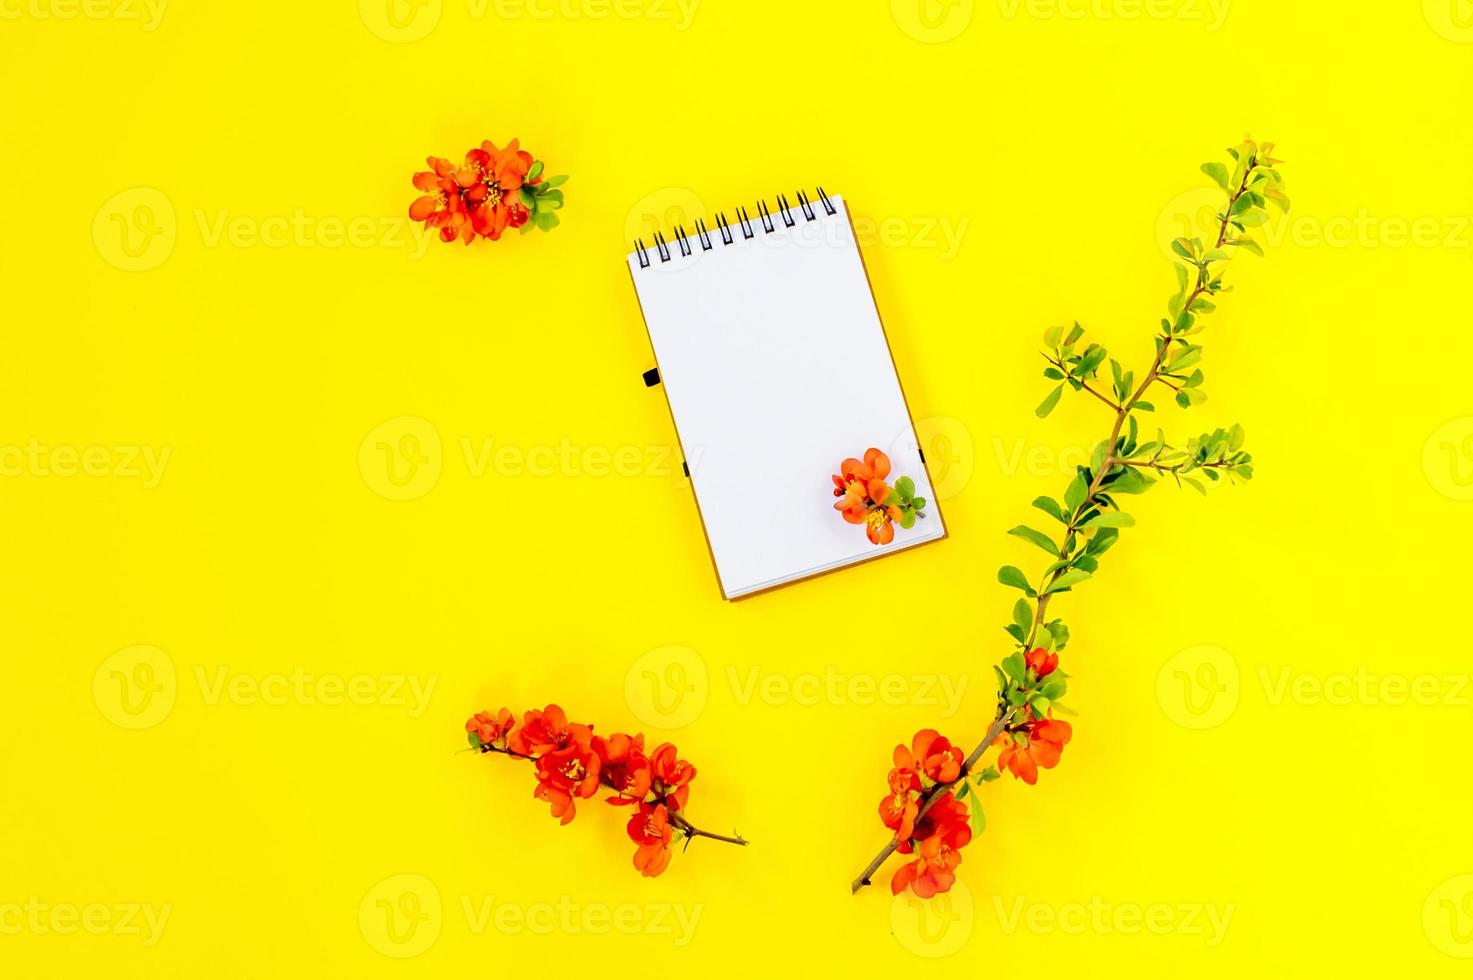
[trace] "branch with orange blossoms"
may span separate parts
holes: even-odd
[[[550,805],[551,815],[565,825],[575,819],[578,800],[590,799],[603,790],[612,791],[605,803],[633,808],[625,830],[636,846],[632,864],[646,877],[658,876],[669,866],[674,842],[684,839],[686,848],[697,837],[744,846],[749,842],[739,836],[714,833],[697,828],[686,816],[691,782],[696,778],[696,768],[678,755],[675,745],[663,742],[647,754],[643,734],[612,734],[606,738],[594,734],[592,725],[570,722],[562,708],[555,704],[525,712],[519,723],[509,709],[478,713],[466,722],[469,744],[481,753],[495,753],[532,763],[537,783],[532,796]]]
[[[1242,426],[1214,430],[1173,445],[1159,427],[1155,439],[1142,438],[1140,417],[1156,409],[1144,396],[1157,384],[1169,391],[1178,407],[1188,409],[1204,403],[1202,349],[1192,338],[1203,329],[1202,317],[1216,310],[1215,299],[1232,288],[1223,284],[1223,269],[1241,251],[1264,255],[1249,231],[1266,223],[1270,204],[1287,211],[1289,203],[1271,144],[1246,141],[1228,150],[1232,163],[1208,162],[1200,168],[1225,193],[1213,241],[1182,237],[1171,242],[1177,285],[1153,341],[1153,358],[1139,381],[1099,343],[1081,344],[1085,331],[1078,325],[1052,328],[1045,333],[1045,377],[1056,384],[1035,411],[1041,419],[1051,413],[1067,387],[1108,405],[1112,418],[1108,436],[1095,447],[1088,465],[1078,467],[1062,498],[1038,497],[1032,505],[1062,526],[1050,532],[1021,525],[1008,532],[1046,552],[1050,561],[1036,585],[1017,566],[1003,566],[997,580],[1021,591],[1006,629],[1017,647],[996,669],[999,688],[994,717],[984,736],[968,756],[932,729],[918,732],[909,746],[897,745],[879,815],[893,837],[851,883],[853,893],[866,886],[892,853],[915,857],[896,871],[890,885],[896,894],[909,889],[924,899],[952,888],[963,849],[985,826],[978,790],[1007,771],[1029,785],[1036,783],[1040,769],[1055,768],[1073,734],[1070,724],[1054,717],[1069,683],[1058,662],[1070,634],[1062,620],[1047,618],[1052,600],[1093,578],[1101,557],[1135,521],[1119,507],[1119,497],[1147,492],[1164,474],[1205,494],[1207,483],[1246,481],[1253,476],[1252,457],[1244,451]],[[978,768],[984,754],[995,745],[1000,751],[995,765]]]

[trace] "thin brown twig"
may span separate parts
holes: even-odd
[[[1103,402],[1113,410],[1119,411],[1118,403],[1101,393],[1087,382],[1077,379],[1072,379],[1084,390]],[[1045,353],[1044,357],[1051,365],[1064,372],[1066,376],[1070,373],[1067,368],[1060,360],[1051,357]]]

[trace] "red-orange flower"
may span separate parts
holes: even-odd
[[[917,858],[898,869],[891,880],[892,893],[898,895],[908,887],[919,897],[926,898],[950,890],[955,881],[955,869],[961,861],[960,850],[970,842],[972,836],[967,807],[948,793],[936,803],[917,826],[915,836],[920,842],[913,847],[908,841],[898,848],[902,853],[917,853]]]
[[[958,778],[964,758],[961,748],[953,745],[935,730],[925,729],[916,733],[909,751],[903,746],[897,746],[894,754],[896,767],[914,769],[923,773],[934,782],[951,783]]]
[[[890,793],[881,799],[879,806],[879,814],[885,826],[893,830],[900,841],[908,841],[914,831],[914,822],[918,812],[921,784],[918,775],[911,769],[898,767],[891,770],[889,777]],[[897,754],[903,747],[897,745]]]
[[[432,170],[415,173],[413,180],[414,187],[425,193],[411,204],[409,215],[412,220],[424,222],[426,227],[438,229],[442,241],[451,242],[462,236],[468,244],[474,237],[469,215],[461,193],[462,189],[455,179],[455,166],[445,158],[429,157],[426,161]]]
[[[515,724],[514,716],[509,709],[502,707],[494,718],[489,712],[479,712],[466,722],[466,730],[475,735],[482,745],[495,745],[502,748],[503,741],[512,730]]]
[[[673,836],[673,830],[669,824],[667,808],[663,805],[641,804],[629,821],[626,828],[628,835],[638,846],[633,857],[634,866],[646,877],[655,877],[662,873],[669,864],[671,856],[670,846]]]
[[[1039,678],[1047,676],[1057,668],[1059,660],[1057,653],[1049,652],[1042,648],[1035,648],[1027,653],[1025,657],[1026,665]]]
[[[534,798],[550,803],[552,816],[560,818],[562,825],[571,822],[575,816],[575,799],[588,798],[597,793],[600,783],[600,762],[598,754],[586,745],[572,743],[564,748],[548,752],[537,759],[536,770],[538,785],[534,791]]]
[[[1064,745],[1072,739],[1072,727],[1067,722],[1048,718],[1027,723],[1000,735],[995,743],[1002,747],[998,765],[1012,772],[1015,777],[1030,785],[1036,784],[1039,768],[1050,769],[1058,765]]]
[[[586,748],[592,736],[592,726],[569,722],[563,710],[557,704],[551,704],[541,711],[534,709],[525,713],[522,726],[513,732],[508,742],[509,748],[520,754],[534,756],[562,748],[571,742]]]
[[[644,735],[615,734],[606,739],[596,736],[592,739],[591,746],[601,759],[601,777],[605,785],[615,790],[616,794],[605,801],[613,805],[634,805],[644,802],[653,782],[653,773],[650,761],[644,754]]]
[[[532,154],[519,149],[519,140],[513,139],[505,149],[498,150],[494,143],[485,140],[480,148],[467,154],[467,167],[471,169],[475,182],[467,186],[466,201],[475,233],[496,241],[507,227],[519,227],[528,221],[529,212],[520,199],[519,192],[534,161]]]
[[[689,793],[689,784],[696,776],[696,768],[686,760],[678,759],[676,746],[663,742],[649,757],[654,777],[653,790],[672,810],[680,810],[685,808]]]
[[[831,477],[835,485],[834,495],[840,499],[833,505],[850,524],[865,524],[868,539],[874,544],[889,544],[894,538],[893,523],[901,520],[902,515],[899,507],[884,504],[891,496],[891,488],[884,479],[890,472],[890,461],[884,453],[874,447],[865,452],[863,460],[850,457],[842,461],[839,473]]]

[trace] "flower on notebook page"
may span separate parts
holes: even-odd
[[[833,506],[849,524],[864,525],[869,542],[876,545],[889,544],[894,538],[896,523],[906,529],[913,527],[916,519],[924,516],[925,499],[914,496],[914,482],[908,477],[900,477],[892,487],[885,479],[891,472],[890,458],[877,448],[869,448],[861,458],[845,458],[840,465],[840,472],[832,476],[834,486],[833,495],[839,498]]]
[[[557,212],[563,205],[563,191],[556,189],[567,180],[567,176],[545,177],[545,166],[514,139],[503,149],[488,139],[466,153],[460,166],[443,157],[427,157],[430,170],[415,173],[412,184],[423,194],[410,205],[409,217],[436,231],[444,242],[462,241],[468,245],[478,238],[498,240],[507,228],[551,230],[559,224]]]

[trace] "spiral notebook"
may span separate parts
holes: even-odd
[[[627,259],[655,356],[656,369],[646,374],[646,384],[661,386],[667,398],[722,594],[734,599],[942,539],[946,532],[844,199],[819,190],[815,199],[800,191],[794,207],[781,195],[773,208],[759,201],[753,214],[739,207],[731,221],[721,212],[709,228],[704,220],[656,233],[652,245],[639,240]],[[891,481],[908,474],[927,503],[925,517],[881,547],[869,543],[863,527],[847,523],[834,508],[832,477],[845,457],[861,457],[870,446],[886,451],[892,463]]]

